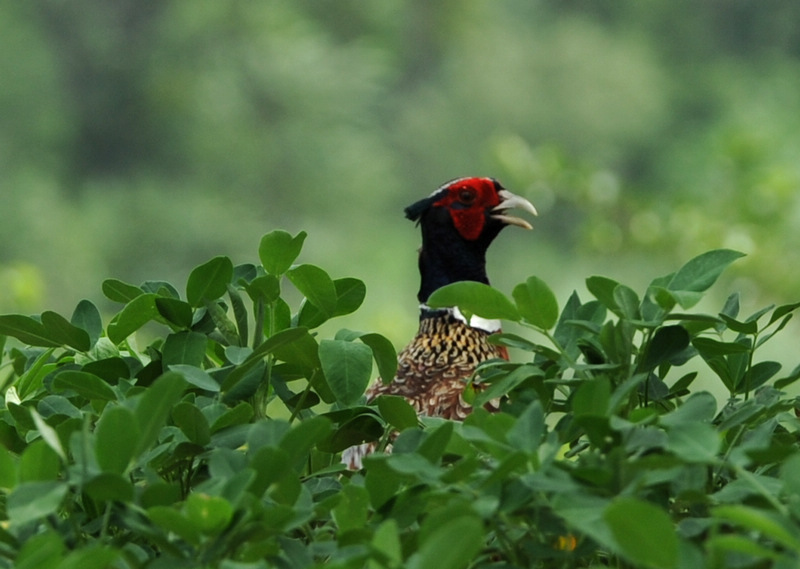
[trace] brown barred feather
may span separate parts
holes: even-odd
[[[397,375],[388,385],[378,380],[367,392],[368,401],[374,400],[377,396],[385,394],[404,396],[419,414],[430,416],[435,416],[462,421],[469,413],[472,407],[462,398],[466,383],[480,363],[493,358],[508,358],[504,348],[491,344],[487,340],[489,332],[469,326],[445,310],[434,315],[421,318],[419,330],[409,345],[399,353]],[[496,404],[489,406],[496,408]]]

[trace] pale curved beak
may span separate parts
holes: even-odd
[[[521,227],[525,229],[532,229],[531,224],[522,218],[506,215],[507,210],[515,208],[523,210],[537,217],[538,213],[534,206],[526,199],[514,194],[507,190],[500,190],[498,194],[502,200],[499,205],[493,209],[491,217],[507,224]]]

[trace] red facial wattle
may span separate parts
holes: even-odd
[[[468,178],[466,179],[458,180],[450,185],[446,194],[432,205],[447,208],[455,227],[463,238],[470,241],[478,239],[482,232],[486,221],[486,213],[501,203],[494,182],[487,178]]]

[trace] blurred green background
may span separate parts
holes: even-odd
[[[509,228],[489,253],[492,283],[504,291],[533,273],[556,288],[561,302],[591,274],[610,276],[643,290],[651,278],[671,271],[691,257],[711,248],[730,247],[749,253],[731,272],[720,293],[741,291],[748,307],[793,301],[800,298],[800,198],[800,4],[794,0],[344,0],[272,0],[260,2],[204,0],[33,0],[0,3],[0,311],[31,313],[53,308],[68,315],[82,297],[102,305],[101,280],[113,276],[133,283],[160,278],[182,286],[191,268],[215,255],[228,255],[237,263],[255,261],[260,236],[275,228],[310,233],[301,260],[323,266],[333,277],[356,276],[368,283],[367,306],[352,317],[352,326],[381,332],[401,346],[415,330],[418,233],[401,209],[455,176],[490,175],[531,200],[540,211],[533,233]]]

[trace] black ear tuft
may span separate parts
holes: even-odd
[[[440,188],[430,196],[414,203],[404,209],[406,218],[413,221],[419,221],[421,215],[443,196],[443,195],[447,190],[445,185],[441,188]]]
[[[413,221],[418,221],[422,213],[431,206],[433,202],[431,198],[425,198],[405,208],[404,210],[406,218]]]
[[[406,218],[413,221],[418,221],[424,211],[430,208],[435,203],[436,199],[434,196],[430,196],[414,203],[404,209]]]

